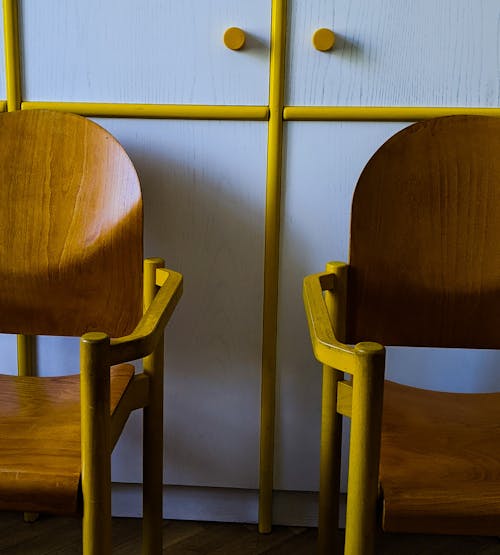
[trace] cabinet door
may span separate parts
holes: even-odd
[[[184,274],[184,293],[167,331],[165,391],[165,481],[171,484],[256,488],[258,481],[263,251],[267,125],[263,122],[213,122],[101,119],[99,123],[112,132],[126,149],[137,168],[143,189],[145,226],[145,255],[165,257],[166,264]],[[127,425],[126,435],[115,448],[112,480],[120,482],[142,482],[140,417],[138,413]]]
[[[20,13],[23,65],[24,100],[150,103],[264,105],[268,102],[268,67],[271,0],[236,1],[232,0],[147,0],[81,0],[69,2],[65,0],[20,0]],[[225,47],[222,39],[225,30],[234,25],[246,31],[247,40],[243,50],[233,51]]]
[[[389,106],[498,106],[500,101],[500,85],[498,27],[500,4],[497,0],[419,0],[290,0],[290,24],[288,61],[289,77],[286,102],[292,105]],[[331,28],[336,34],[336,42],[332,52],[320,52],[314,49],[310,39],[315,30],[322,27]]]
[[[322,369],[312,353],[302,299],[302,279],[307,274],[323,271],[326,262],[333,260],[347,261],[351,198],[359,175],[374,151],[389,137],[408,124],[400,123],[309,123],[289,122],[286,126],[286,147],[285,180],[283,191],[282,246],[280,269],[278,336],[278,401],[277,414],[276,489],[313,491],[318,489]],[[387,378],[419,387],[469,392],[500,390],[500,378],[498,371],[500,352],[433,349],[393,349],[388,349]]]

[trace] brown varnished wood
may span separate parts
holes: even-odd
[[[108,132],[89,120],[75,115],[43,111],[22,111],[0,114],[0,331],[13,333],[64,335],[80,335],[87,331],[103,331],[113,336],[120,336],[132,331],[141,313],[142,293],[142,209],[140,189],[136,173],[131,162],[121,146]]]
[[[75,513],[78,508],[78,493],[81,470],[80,421],[80,375],[45,378],[9,376],[0,375],[0,510],[15,510],[60,513]],[[134,373],[133,365],[124,364],[111,368],[111,414],[115,410]]]
[[[458,116],[432,120],[413,125],[388,140],[370,160],[361,175],[354,195],[352,212],[348,295],[348,342],[371,340],[387,345],[410,345],[478,347],[495,348],[500,346],[500,175],[500,119],[475,116]]]
[[[461,116],[431,120],[413,125],[392,137],[375,154],[362,172],[353,198],[347,309],[347,342],[376,341],[386,345],[445,347],[500,348],[500,156],[500,119],[484,117]],[[398,532],[500,535],[500,394],[456,394],[427,391],[385,382],[380,475],[384,530]],[[352,405],[353,414],[360,409]]]
[[[383,522],[384,529],[393,532],[420,532],[446,534],[500,535],[500,393],[476,394],[459,394],[428,391],[386,382],[385,392],[380,471],[380,479],[384,501]]]

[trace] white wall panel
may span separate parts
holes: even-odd
[[[286,103],[294,105],[466,106],[498,106],[500,98],[500,46],[498,40],[498,23],[500,16],[500,3],[496,0],[348,0],[290,0],[290,23],[288,63],[289,77]],[[338,37],[333,51],[324,53],[316,51],[311,44],[312,33],[319,27],[332,28]]]
[[[307,274],[323,271],[326,262],[332,260],[347,261],[351,198],[358,176],[373,153],[388,137],[408,124],[400,123],[307,123],[289,122],[286,126],[285,186],[283,195],[282,242],[279,301],[277,446],[276,453],[276,489],[286,489],[311,491],[318,489],[321,389],[321,366],[313,358],[302,300],[302,279]],[[389,349],[387,377],[410,385],[456,391],[488,391],[500,389],[500,352],[423,349]]]
[[[20,0],[22,48],[24,64],[24,100],[205,104],[268,104],[268,68],[271,1],[234,2],[230,0],[147,0],[90,0],[74,2],[63,0]],[[248,36],[246,46],[240,51],[231,51],[224,46],[222,39],[225,29],[232,26],[242,27]]]
[[[166,426],[166,483],[175,484],[256,488],[258,480],[263,251],[267,125],[259,122],[195,122],[144,120],[97,120],[113,133],[127,150],[136,166],[142,183],[144,199],[146,256],[164,256],[168,265],[185,274],[184,294],[174,315],[167,336],[165,394]],[[141,482],[139,417],[129,423],[126,436],[117,446],[114,457],[113,480],[123,482]]]

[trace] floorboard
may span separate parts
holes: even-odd
[[[310,555],[316,553],[317,530],[313,528],[275,526],[271,534],[260,535],[255,525],[177,521],[163,521],[163,554],[168,555]],[[81,555],[81,523],[80,519],[43,516],[33,523],[24,523],[22,515],[17,513],[0,513],[0,555]],[[500,539],[494,538],[445,536],[404,535],[386,534],[381,536],[377,554],[382,555],[500,555]],[[140,553],[141,520],[116,518],[113,522],[113,555],[136,555]]]

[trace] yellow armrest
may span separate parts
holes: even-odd
[[[120,338],[112,338],[110,342],[110,365],[116,364],[142,358],[152,353],[158,341],[162,337],[163,331],[182,294],[182,286],[183,280],[182,275],[174,271],[161,268],[157,273],[157,282],[162,283],[151,304],[132,333]]]
[[[304,279],[303,294],[305,307],[314,354],[318,361],[328,366],[353,375],[366,369],[366,357],[384,355],[385,351],[384,347],[378,343],[368,342],[361,342],[352,347],[337,340],[334,333],[322,291],[335,291],[336,275],[330,272],[324,272],[308,276]]]

